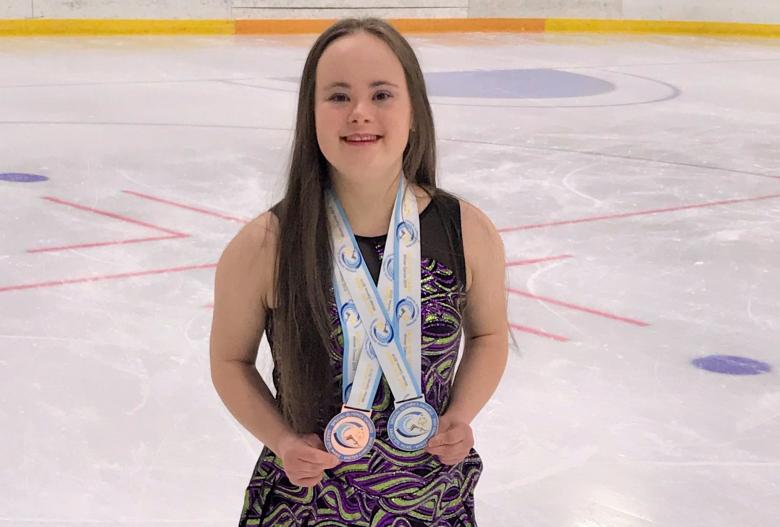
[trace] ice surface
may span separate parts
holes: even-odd
[[[777,527],[780,512],[780,40],[642,36],[451,34],[411,37],[429,81],[436,122],[441,185],[480,206],[500,228],[507,248],[510,313],[517,343],[500,388],[473,425],[486,468],[476,491],[479,525],[550,527],[730,526]],[[26,182],[0,177],[2,223],[0,254],[0,522],[4,525],[236,525],[245,489],[261,446],[225,409],[210,383],[208,356],[214,265],[230,237],[280,196],[293,127],[298,75],[312,37],[7,38],[0,40],[0,172],[44,175],[48,181]],[[713,355],[734,355],[766,363],[772,370],[758,375],[730,375],[697,369],[692,360]],[[266,343],[257,366],[268,376]]]

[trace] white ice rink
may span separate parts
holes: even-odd
[[[437,128],[441,185],[482,207],[502,231],[507,250],[510,312],[517,344],[498,392],[473,425],[485,469],[475,494],[481,527],[777,527],[780,523],[780,40],[646,36],[447,34],[411,37],[427,77]],[[242,225],[280,198],[293,127],[298,74],[313,36],[287,37],[0,38],[0,363],[0,526],[235,526],[261,445],[229,415],[212,386],[207,362],[214,266],[224,246]],[[268,375],[266,342],[257,366]]]

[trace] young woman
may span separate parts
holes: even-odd
[[[393,27],[378,19],[347,19],[335,23],[315,41],[304,66],[300,87],[294,144],[284,200],[245,226],[225,248],[217,268],[210,354],[213,384],[232,415],[264,445],[246,492],[240,525],[281,526],[475,526],[473,493],[482,469],[470,423],[493,394],[508,359],[503,246],[494,226],[481,210],[436,188],[434,126],[422,73],[411,46]],[[258,345],[264,331],[271,346],[277,395],[274,399],[255,367]],[[464,352],[455,375],[461,334],[465,334]]]

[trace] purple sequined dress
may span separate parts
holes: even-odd
[[[374,401],[372,416],[377,432],[375,445],[367,455],[357,461],[344,463],[326,473],[322,482],[312,489],[292,485],[283,471],[280,459],[267,448],[263,449],[246,490],[239,526],[286,526],[329,527],[353,526],[390,527],[471,527],[476,525],[473,492],[481,473],[482,461],[474,449],[463,462],[454,466],[443,465],[433,456],[422,451],[406,452],[395,448],[388,440],[387,422],[394,408],[392,392],[383,377]],[[420,215],[421,228],[422,370],[426,401],[441,415],[447,410],[461,335],[462,312],[465,284],[465,275],[458,200],[445,194],[437,194]],[[374,238],[357,238],[375,281],[380,268],[385,236]],[[338,375],[335,386],[341,386],[342,356],[342,335],[336,308],[333,304],[330,315],[333,331],[331,360]],[[267,333],[273,354],[272,315],[268,315]],[[279,383],[274,371],[274,382]]]

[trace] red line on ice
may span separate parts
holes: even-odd
[[[644,215],[693,209],[756,201],[780,198],[780,193],[756,197],[726,200],[674,207],[655,209],[643,211],[616,214],[599,216],[537,224],[526,225],[511,227],[506,227],[498,229],[499,232],[509,232],[555,226],[582,223]]]
[[[170,235],[172,236],[166,236],[134,239],[117,241],[99,242],[80,244],[55,247],[46,247],[35,249],[28,249],[27,253],[53,252],[74,249],[92,248],[95,247],[116,245],[137,243],[155,241],[184,238],[189,236],[188,235],[176,236]]]
[[[528,327],[513,323],[510,323],[510,327],[519,331],[536,335],[552,339],[558,341],[562,342],[566,342],[570,340],[566,337],[549,333],[536,329]]]
[[[171,230],[115,213],[101,210],[53,197],[46,196],[41,199],[43,199],[56,203],[70,206],[79,209],[131,223],[176,236],[187,236],[186,234]]]
[[[614,320],[621,321],[642,327],[646,327],[650,324],[641,321],[608,313],[603,311],[577,305],[530,293],[512,288],[508,288],[507,291],[514,294],[562,306],[600,316]]]
[[[564,259],[572,258],[574,256],[566,254],[564,255],[545,257],[533,259],[508,261],[504,263],[507,267],[514,266],[530,265],[532,264]]]
[[[167,199],[157,197],[130,190],[123,190],[122,192],[153,201],[197,212],[204,214],[213,216],[232,221],[243,223],[247,223],[252,220],[228,215],[218,212],[177,202]]]
[[[27,250],[28,253],[53,252],[73,249],[77,249],[146,242],[189,237],[187,234],[168,229],[122,215],[115,213],[86,206],[49,196],[44,196],[42,199],[55,203],[72,207],[77,209],[82,210],[144,227],[168,234],[168,236],[158,237],[137,238],[128,240],[122,240],[76,244],[52,247],[41,247]]]
[[[59,286],[80,283],[119,279],[126,278],[159,274],[165,274],[200,269],[216,268],[217,263],[211,263],[160,269],[104,275],[51,281],[27,284],[22,284],[0,287],[0,292],[13,291],[27,289],[33,289]]]

